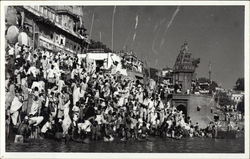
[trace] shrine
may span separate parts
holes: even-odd
[[[185,42],[184,43],[181,47],[180,52],[176,60],[175,64],[173,68],[173,80],[174,84],[179,84],[181,87],[181,93],[186,93],[190,92],[191,88],[191,84],[193,79],[195,79],[195,70],[200,62],[200,58],[196,59],[192,58],[192,55],[190,51],[189,52],[188,44],[189,43]]]
[[[200,60],[198,57],[197,59],[193,58],[191,53],[188,47],[188,43],[186,41],[181,47],[180,52],[177,57],[175,64],[173,68],[173,80],[174,84],[177,84],[181,86],[181,91],[173,94],[172,104],[176,106],[177,110],[182,111],[185,115],[185,117],[189,117],[193,121],[197,121],[201,127],[206,127],[209,122],[213,119],[214,115],[210,110],[215,108],[215,103],[214,99],[210,96],[204,95],[198,95],[192,94],[191,90],[191,86],[192,80],[196,79],[195,71],[198,66],[199,62],[200,64]]]

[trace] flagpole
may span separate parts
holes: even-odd
[[[114,18],[116,6],[114,6],[112,18],[112,52],[114,50],[113,45],[113,41],[114,27]]]
[[[91,23],[90,34],[89,38],[90,40],[91,41],[92,31],[94,21],[95,13],[95,9],[93,12],[92,19]],[[89,48],[89,43],[87,46],[87,51]],[[90,43],[91,43],[91,42],[90,42]]]
[[[93,26],[95,15],[95,9],[92,16],[91,26],[90,31],[90,37],[91,39]]]
[[[100,32],[100,43],[102,40],[102,32]]]

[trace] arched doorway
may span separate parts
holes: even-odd
[[[181,104],[179,105],[175,108],[179,111],[182,111],[183,115],[184,113],[186,118],[187,116],[187,110],[186,106],[185,106]]]

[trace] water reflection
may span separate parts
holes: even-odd
[[[169,139],[155,138],[148,141],[141,142],[135,141],[125,141],[127,142],[116,141],[109,143],[104,142],[100,141],[93,142],[89,144],[85,144],[72,142],[65,144],[64,142],[60,142],[52,140],[31,140],[27,143],[22,144],[6,143],[6,151],[9,152],[148,152],[171,153],[210,153],[208,152],[217,153],[244,153],[244,138],[234,139],[226,139],[190,138],[179,140]]]
[[[150,151],[148,152],[153,152],[153,142],[146,142],[146,149]]]

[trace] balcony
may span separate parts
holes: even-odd
[[[58,48],[67,52],[69,52],[73,54],[76,53],[74,51],[70,49],[58,44],[51,40],[45,37],[40,35],[39,38],[40,40],[51,45],[56,48]],[[51,50],[53,49],[52,47]]]
[[[73,36],[78,38],[79,39],[84,40],[87,44],[88,42],[89,44],[88,39],[89,38],[81,36],[80,34],[73,31],[68,28],[66,28],[63,26],[58,22],[57,23],[55,17],[54,19],[50,17],[44,15],[43,13],[36,9],[30,6],[24,6],[22,7],[36,16],[39,17],[35,20],[43,22],[49,25],[57,27],[59,29],[63,30],[63,31],[68,33]]]

